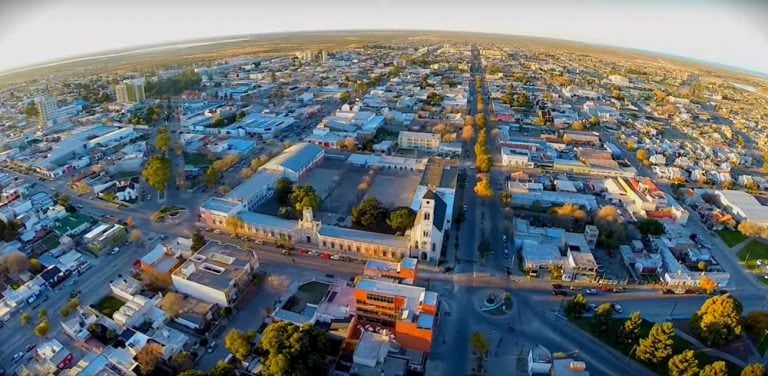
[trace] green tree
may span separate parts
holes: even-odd
[[[583,294],[577,294],[574,298],[568,300],[563,308],[563,312],[570,318],[579,318],[585,313],[587,305],[587,301]]]
[[[47,310],[41,310],[38,314],[38,319],[43,320],[45,320],[47,318],[48,314]]]
[[[660,364],[673,354],[674,334],[674,329],[673,324],[669,322],[661,324],[655,324],[646,338],[639,341],[635,354],[637,359],[654,364]]]
[[[404,233],[413,226],[416,217],[416,213],[409,207],[398,207],[390,212],[388,217],[387,224],[394,230],[400,233]]]
[[[351,97],[351,93],[349,91],[345,91],[340,94],[339,98],[342,103],[346,103],[350,101]]]
[[[609,335],[610,323],[611,325],[613,311],[613,307],[611,303],[604,303],[597,308],[589,324],[590,326],[590,330],[595,334],[601,336],[605,336]]]
[[[32,320],[31,316],[27,313],[25,311],[20,317],[20,321],[21,325],[28,325]]]
[[[474,331],[469,338],[469,342],[471,349],[481,357],[487,355],[490,349],[490,345],[489,341],[485,335],[478,331]]]
[[[231,365],[220,360],[214,367],[207,372],[207,376],[235,376],[236,372],[235,367]]]
[[[190,249],[193,253],[198,251],[200,249],[205,245],[206,241],[204,237],[200,232],[199,230],[192,236],[191,241]]]
[[[479,241],[477,250],[481,257],[481,258],[485,259],[486,256],[492,251],[491,244],[485,235],[483,235]]]
[[[740,376],[764,376],[766,373],[765,366],[762,364],[756,363],[754,364],[750,364],[748,365],[741,371]]]
[[[39,109],[33,104],[26,107],[22,110],[22,112],[27,119],[28,120],[38,119],[39,117]]]
[[[362,200],[358,206],[354,207],[351,214],[353,223],[359,226],[369,229],[375,228],[386,221],[388,210],[381,201],[374,197],[370,196]]]
[[[637,225],[640,232],[644,235],[650,235],[657,236],[661,235],[665,233],[665,229],[662,223],[654,219],[643,219],[639,221]]]
[[[312,186],[308,184],[305,185],[295,185],[292,190],[290,200],[293,207],[296,212],[301,213],[305,207],[312,208],[315,212],[321,206],[321,199]]]
[[[620,334],[619,338],[629,346],[634,346],[640,338],[640,331],[642,326],[643,320],[640,312],[633,312],[624,323],[620,330]]]
[[[440,94],[436,92],[430,92],[429,94],[428,92],[426,99],[427,103],[431,105],[432,106],[437,106],[441,104],[444,98],[443,95]]]
[[[228,332],[225,339],[225,347],[236,357],[240,360],[243,361],[251,355],[253,347],[247,333],[233,329]]]
[[[293,190],[293,182],[289,179],[284,177],[277,180],[275,184],[274,197],[277,203],[282,206],[286,206],[290,204],[290,200],[291,194]]]
[[[165,192],[169,180],[171,176],[171,167],[170,162],[165,156],[152,156],[147,163],[142,173],[142,175],[149,185],[160,192]]]
[[[728,369],[726,363],[723,361],[717,361],[705,366],[700,372],[699,376],[728,376]]]
[[[710,346],[721,346],[730,342],[742,333],[742,307],[741,303],[729,294],[725,294],[712,297],[707,299],[696,314],[694,314],[690,322],[692,332]]]
[[[230,216],[225,219],[225,226],[230,233],[237,235],[240,230],[244,227],[244,223],[242,219],[239,216],[235,215],[234,216]]]
[[[695,356],[695,352],[692,350],[687,350],[669,359],[668,366],[668,372],[670,376],[697,376],[699,372],[699,363]]]
[[[764,311],[753,311],[746,315],[744,322],[744,328],[746,329],[747,333],[755,337],[759,337],[763,335],[768,329],[768,312]]]
[[[50,331],[50,326],[48,322],[49,321],[43,321],[37,325],[34,329],[34,334],[40,337],[44,337],[48,335]]]
[[[213,188],[218,184],[220,176],[220,172],[215,168],[211,166],[206,171],[203,175],[203,184],[208,188]]]
[[[270,324],[264,331],[260,345],[262,351],[267,354],[264,360],[262,374],[266,376],[281,376],[285,375],[306,376],[318,374],[325,363],[325,358],[328,351],[328,344],[323,330],[309,325],[299,326],[286,322]]]
[[[186,370],[181,372],[176,375],[178,376],[208,376],[209,374],[203,371],[191,369],[192,370]],[[233,372],[234,374],[234,370],[233,368]]]
[[[158,151],[162,153],[166,153],[170,145],[171,140],[169,132],[166,128],[160,128],[157,132],[156,140],[155,141],[155,145]]]

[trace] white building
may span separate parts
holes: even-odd
[[[715,191],[727,211],[740,221],[748,220],[763,226],[768,226],[768,206],[763,205],[753,196],[745,192],[732,190],[725,190],[721,191]]]
[[[441,140],[440,134],[419,132],[400,131],[398,137],[398,147],[405,149],[413,149],[434,151],[438,151],[440,146]]]
[[[412,252],[418,253],[419,259],[429,261],[438,260],[441,252],[443,241],[443,232],[446,227],[447,214],[447,206],[441,197],[432,190],[428,190],[421,199],[421,205],[416,217],[416,220],[411,231]]]
[[[144,101],[146,97],[145,96],[144,84],[143,79],[139,79],[135,80],[126,80],[122,83],[115,86],[114,90],[115,90],[116,101],[119,103],[138,103]]]
[[[239,296],[241,290],[246,287],[259,265],[258,256],[254,250],[242,249],[216,242],[209,242],[171,274],[174,289],[180,293],[185,294],[204,301],[222,306],[230,306]]]

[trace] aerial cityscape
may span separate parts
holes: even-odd
[[[238,35],[234,34],[81,52],[2,67],[0,74],[0,370],[0,375],[179,376],[265,375],[402,376],[408,375],[691,376],[765,375],[768,352],[768,70],[727,61],[702,61],[700,56],[674,56],[661,49],[649,51],[506,33],[360,29]],[[23,38],[8,27],[1,38]]]

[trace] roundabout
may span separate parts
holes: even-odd
[[[512,311],[513,307],[513,301],[510,294],[502,290],[484,290],[479,292],[476,300],[478,309],[484,314],[495,317],[501,317],[509,315]]]

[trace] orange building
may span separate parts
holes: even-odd
[[[371,259],[368,260],[365,266],[363,274],[367,277],[375,279],[390,280],[394,282],[412,285],[417,277],[417,264],[418,260],[415,258],[404,258],[399,262],[395,262]]]
[[[437,293],[429,291],[417,286],[399,284],[380,280],[366,279],[360,279],[355,289],[355,310],[357,317],[361,324],[374,324],[390,330],[395,334],[395,341],[401,346],[405,348],[429,353],[431,346],[436,320],[438,305]]]

